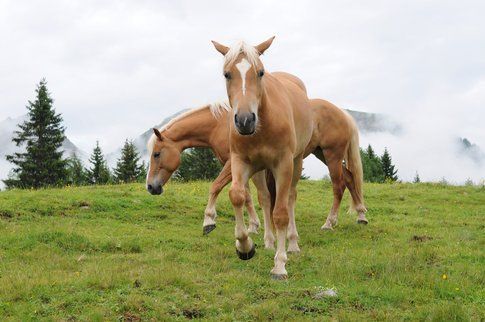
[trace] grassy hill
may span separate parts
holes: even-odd
[[[209,183],[171,183],[162,196],[154,197],[145,192],[142,184],[38,190],[0,192],[0,317],[13,320],[143,320],[199,319],[224,321],[237,320],[349,320],[428,320],[439,321],[482,320],[485,315],[485,242],[485,189],[481,187],[461,187],[425,184],[365,185],[369,226],[355,225],[355,216],[347,215],[348,193],[345,198],[338,228],[332,232],[320,231],[332,199],[330,183],[320,181],[307,181],[300,184],[297,217],[302,253],[288,257],[288,281],[273,281],[269,275],[275,253],[263,249],[262,233],[254,237],[258,247],[256,255],[250,262],[236,258],[233,235],[234,227],[232,209],[225,190],[219,203],[218,228],[208,236],[202,236],[202,220]],[[323,297],[322,291],[331,287],[337,292],[337,297]]]

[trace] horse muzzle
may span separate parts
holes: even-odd
[[[239,134],[244,135],[253,135],[256,129],[256,114],[251,112],[252,113],[239,113],[235,114],[234,119],[235,127]]]
[[[163,186],[162,188],[161,184],[155,185],[148,184],[147,186],[147,190],[150,194],[154,195],[158,195],[162,194],[163,190]]]

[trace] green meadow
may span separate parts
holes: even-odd
[[[483,321],[485,314],[485,187],[430,184],[366,184],[364,189],[370,225],[362,226],[355,223],[356,216],[347,214],[349,196],[346,192],[337,228],[330,232],[320,230],[332,202],[331,183],[324,181],[302,181],[299,186],[297,216],[301,253],[289,255],[287,267],[289,280],[273,281],[269,275],[275,252],[263,249],[263,233],[253,236],[258,248],[255,257],[248,261],[240,261],[235,254],[233,211],[225,189],[218,203],[218,226],[209,236],[202,236],[202,220],[210,182],[169,183],[162,196],[149,196],[142,184],[78,187],[53,189],[0,192],[0,320],[110,321],[169,320],[246,321],[250,320],[327,321],[397,320],[402,321]],[[337,296],[324,296],[327,289],[333,289]]]

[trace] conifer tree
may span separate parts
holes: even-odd
[[[105,184],[109,182],[111,178],[111,175],[105,159],[101,149],[99,145],[99,141],[98,140],[91,156],[90,157],[89,161],[91,165],[91,168],[87,170],[88,183],[93,184]]]
[[[176,175],[179,178],[185,181],[194,180],[211,180],[217,177],[221,169],[220,163],[210,148],[194,148],[185,151],[181,157],[181,163]]]
[[[4,182],[8,188],[36,188],[59,185],[65,183],[67,174],[66,169],[66,160],[63,159],[63,153],[60,149],[65,138],[65,129],[62,125],[63,120],[61,115],[56,113],[53,107],[53,100],[48,92],[46,79],[42,79],[36,89],[36,97],[34,101],[29,101],[27,106],[28,114],[28,119],[18,126],[20,129],[14,132],[13,142],[24,151],[22,152],[16,152],[6,157],[6,159],[15,165],[12,176]]]
[[[396,181],[398,178],[396,174],[397,174],[397,170],[395,170],[395,165],[392,164],[392,159],[386,147],[381,158],[381,160],[382,169],[384,176],[384,180]]]
[[[414,176],[413,183],[419,183],[421,182],[420,177],[417,171],[416,170],[415,178]]]
[[[370,144],[369,144],[366,150],[360,150],[362,163],[363,167],[364,177],[365,182],[384,182],[384,174],[382,166],[381,160],[375,153],[373,149]]]
[[[140,182],[144,182],[146,179],[148,171],[148,164],[144,161],[142,161],[142,163],[140,167],[140,172],[138,176],[138,181]]]
[[[114,175],[117,182],[125,182],[125,183],[138,181],[144,172],[146,176],[146,168],[145,164],[139,165],[140,157],[132,141],[126,140],[122,150],[120,159],[118,160],[116,168],[114,170]]]
[[[373,159],[376,156],[374,151],[371,145],[369,144],[366,150],[366,152],[369,158]]]
[[[82,163],[82,162],[75,153],[67,160],[67,183],[73,185],[83,185],[87,184],[88,180],[87,179],[87,172]]]

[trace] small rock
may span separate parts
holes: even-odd
[[[322,289],[317,292],[313,297],[315,299],[321,299],[325,297],[329,298],[330,297],[336,297],[338,296],[337,291],[332,288],[328,288],[330,289]]]

